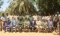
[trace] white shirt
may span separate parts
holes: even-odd
[[[33,15],[35,16],[33,16],[34,20],[37,20],[37,16]]]
[[[40,19],[39,21],[36,21],[37,25],[40,25],[41,23]]]

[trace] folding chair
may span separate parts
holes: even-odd
[[[11,28],[11,32],[16,32],[16,25],[12,25]]]
[[[6,25],[6,31],[10,32],[11,30],[11,29],[10,25]]]

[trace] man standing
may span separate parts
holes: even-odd
[[[6,26],[7,22],[5,14],[3,12],[1,19],[3,22],[3,28],[5,32],[6,30]]]

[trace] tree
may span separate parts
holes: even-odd
[[[4,3],[2,2],[4,1],[0,0],[0,7],[1,9],[1,5]]]
[[[60,0],[58,0],[58,4],[60,5]]]
[[[42,14],[47,15],[51,14],[52,15],[57,13],[58,10],[59,12],[59,5],[57,1],[59,0],[39,0],[38,3],[39,1],[38,5]],[[42,9],[42,10],[41,11],[41,9]]]
[[[50,12],[50,14],[56,14],[58,10],[59,6],[58,2],[56,1],[58,0],[50,0],[48,3],[48,8],[47,12]]]
[[[10,8],[7,8],[7,11],[12,14],[18,15],[22,15],[25,14],[23,15],[28,14],[38,14],[41,15],[39,14],[44,15],[49,15],[49,14],[53,15],[57,13],[58,12],[60,12],[59,8],[60,10],[60,4],[59,0],[14,0],[10,3],[12,4],[8,7]],[[38,8],[39,10],[38,12],[37,10]],[[37,9],[36,8],[37,5]],[[36,6],[35,7],[35,5],[36,5]]]
[[[12,13],[16,15],[22,15],[31,14],[35,14],[36,12],[34,7],[33,4],[32,4],[27,0],[14,0],[13,2],[12,0],[11,6],[9,6],[10,13],[12,14]]]

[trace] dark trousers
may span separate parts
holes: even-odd
[[[33,31],[37,28],[34,26],[30,26],[30,30]]]

